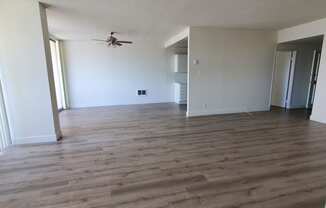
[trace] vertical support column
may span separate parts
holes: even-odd
[[[41,20],[42,29],[45,54],[47,69],[49,86],[50,92],[51,102],[53,117],[54,126],[57,139],[59,139],[62,135],[60,128],[59,115],[57,104],[56,96],[54,79],[53,70],[53,65],[51,56],[50,41],[49,43],[50,37],[48,29],[48,24],[47,20],[46,7],[43,3],[39,3],[40,16]]]

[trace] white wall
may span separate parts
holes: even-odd
[[[168,51],[156,42],[148,40],[134,40],[134,44],[129,46],[127,45],[120,48],[108,48],[105,44],[101,44],[90,41],[63,41],[63,51],[65,59],[65,67],[66,69],[70,107],[74,108],[85,107],[134,104],[172,102],[173,98],[173,90],[172,86],[173,80],[173,74],[168,61],[169,56]],[[139,89],[145,89],[149,92],[147,96],[138,96],[135,92]]]
[[[277,36],[277,42],[280,43],[303,39],[316,36],[325,35],[326,29],[326,18],[312,22],[296,26],[284,29],[278,31]]]
[[[266,31],[238,30],[219,29],[211,27],[190,27],[189,52],[189,57],[190,61],[189,65],[188,82],[189,87],[188,92],[188,115],[192,116],[214,114],[233,113],[251,111],[264,111],[269,109],[271,84],[275,46],[276,46],[275,33]],[[198,65],[192,64],[195,59],[199,61]]]
[[[26,143],[53,142],[57,140],[59,130],[57,129],[58,125],[54,123],[56,114],[52,109],[48,71],[44,41],[46,37],[43,36],[41,17],[42,9],[37,1],[13,0],[2,0],[0,3],[1,12],[0,13],[0,61],[4,83],[7,107],[12,138],[15,144]]]
[[[319,69],[319,73],[316,92],[312,115],[311,114],[311,119],[315,121],[326,123],[326,95],[325,91],[326,87],[326,40],[323,43],[320,67]],[[278,31],[278,43],[281,43],[300,39],[307,38],[320,35],[326,35],[326,19],[322,19],[317,21],[293,27]]]

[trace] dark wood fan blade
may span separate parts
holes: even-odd
[[[109,42],[106,40],[96,39],[92,39],[93,41],[104,42]]]
[[[115,45],[121,46],[123,45],[119,42],[116,42]]]
[[[134,42],[130,41],[118,41],[119,43],[132,44]]]

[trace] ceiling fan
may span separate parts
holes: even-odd
[[[105,42],[107,43],[108,47],[112,47],[123,46],[123,44],[131,44],[134,42],[130,41],[123,41],[119,40],[113,35],[117,33],[118,32],[111,32],[109,36],[106,40],[97,39],[93,39],[94,41]]]

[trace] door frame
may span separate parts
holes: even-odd
[[[296,64],[297,53],[299,53],[295,50],[293,51],[291,51],[291,58],[290,69],[288,79],[288,83],[286,95],[285,108],[287,109],[291,108],[292,99],[293,87],[295,74]]]
[[[270,98],[270,110],[272,106],[273,101],[272,103],[273,96],[274,82],[277,64],[277,53],[280,52],[291,52],[290,68],[289,71],[287,85],[285,102],[284,105],[286,110],[290,108],[291,107],[292,95],[294,79],[296,66],[296,60],[298,52],[297,50],[278,50],[276,49],[275,51],[272,77],[271,83]]]
[[[320,67],[321,55],[322,51],[318,49],[314,50],[314,51],[312,63],[311,70],[310,79],[307,97],[306,106],[307,109],[312,109],[313,107],[314,102],[313,101],[315,96],[315,93],[312,94],[313,86],[313,79],[316,78],[316,80],[314,81],[318,82],[319,69]],[[315,92],[316,90],[317,82],[315,85]],[[312,101],[312,105],[310,107],[311,102]],[[311,100],[312,98],[313,100]]]

